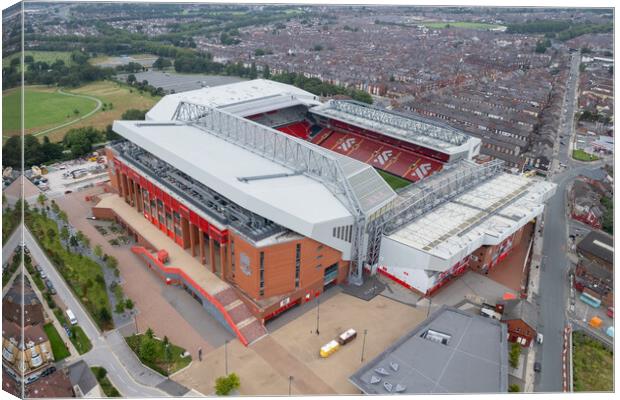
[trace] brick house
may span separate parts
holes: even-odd
[[[507,300],[497,305],[497,311],[502,313],[501,322],[506,323],[508,332],[508,341],[518,343],[525,347],[529,346],[537,334],[537,312],[534,306],[529,301],[518,299]]]

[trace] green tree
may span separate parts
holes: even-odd
[[[68,217],[65,211],[61,210],[59,210],[57,214],[59,219],[66,224],[68,223]]]
[[[517,368],[519,360],[519,357],[521,353],[521,345],[517,343],[512,343],[511,348],[509,354],[509,362],[511,367],[516,368]]]
[[[269,79],[271,77],[271,73],[270,70],[269,65],[264,65],[263,70],[263,78],[265,79]]]
[[[108,255],[106,258],[106,265],[111,269],[116,269],[118,265],[118,262],[116,258]]]
[[[145,333],[145,335],[148,339],[152,339],[154,338],[154,334],[153,330],[149,327],[149,329],[148,327]]]
[[[234,373],[232,373],[227,376],[217,378],[215,388],[216,394],[220,396],[224,396],[229,394],[240,387],[240,382],[239,377]]]
[[[109,311],[106,307],[101,307],[98,314],[101,325],[105,325],[104,326],[108,324],[112,321],[112,317]]]
[[[79,246],[79,242],[76,236],[74,235],[72,235],[69,239],[69,243],[72,248],[77,248]]]
[[[144,120],[145,118],[146,113],[148,110],[129,109],[121,115],[121,119],[124,120]]]
[[[41,192],[37,198],[37,202],[43,207],[47,199],[47,197],[42,193]]]
[[[128,298],[125,301],[125,306],[128,310],[132,310],[134,308],[134,304],[132,300]]]
[[[156,356],[157,352],[157,348],[156,344],[153,339],[143,338],[141,341],[139,351],[140,358],[147,362],[153,362]]]
[[[66,225],[61,228],[60,235],[60,237],[63,241],[68,243],[68,242],[70,235],[69,231]]]
[[[519,385],[517,384],[510,384],[508,390],[508,392],[520,392],[521,390]]]
[[[94,248],[93,251],[94,255],[100,259],[102,259],[103,255],[103,251],[101,245],[97,244]]]
[[[137,80],[135,75],[133,74],[129,74],[127,77],[127,82],[129,85],[133,85],[136,81]]]

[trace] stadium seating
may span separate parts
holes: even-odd
[[[307,140],[309,138],[310,128],[310,123],[304,120],[300,121],[294,123],[276,128],[278,130],[293,136]]]
[[[390,145],[352,133],[345,133],[328,130],[324,133],[320,132],[315,138],[314,143],[331,150],[351,157],[385,171],[402,177],[412,182],[416,182],[442,169],[442,164],[436,161],[412,152],[403,150],[391,145]]]

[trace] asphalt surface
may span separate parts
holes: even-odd
[[[32,257],[46,273],[62,300],[74,313],[80,325],[93,344],[93,349],[79,358],[83,358],[91,366],[103,366],[108,372],[107,376],[124,397],[165,397],[167,393],[154,387],[167,380],[162,376],[141,365],[133,353],[126,345],[120,335],[115,331],[102,335],[95,323],[77,300],[64,280],[53,266],[28,230],[24,228],[24,242],[30,251]],[[6,256],[6,249],[11,249],[10,245],[15,245],[19,242],[20,238],[16,231],[3,248],[3,261]]]
[[[573,73],[569,80],[569,94],[566,102],[565,121],[560,133],[566,145],[560,145],[557,157],[560,163],[566,164],[567,168],[560,168],[561,172],[555,175],[551,180],[558,184],[556,193],[548,202],[544,212],[543,247],[543,255],[539,295],[536,300],[540,307],[539,330],[544,336],[544,344],[542,350],[538,350],[536,360],[542,363],[542,370],[535,379],[535,392],[562,392],[562,366],[563,330],[567,323],[568,294],[570,261],[567,256],[569,250],[568,237],[569,216],[566,191],[577,176],[583,175],[602,180],[605,175],[600,168],[604,162],[588,163],[575,162],[569,155],[573,132],[572,120],[575,106],[575,90],[579,73]],[[580,57],[574,58],[573,71],[577,70]]]

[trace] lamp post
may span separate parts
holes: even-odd
[[[363,363],[364,358],[365,344],[367,332],[367,328],[366,330],[365,328],[364,333],[362,348],[361,359],[361,363]]]
[[[429,317],[432,304],[432,298],[430,296],[428,297],[429,303],[427,313],[427,318]]]
[[[225,342],[225,373],[227,377],[228,375],[228,362],[227,349],[227,345],[229,341],[227,339]]]
[[[289,376],[289,380],[288,395],[291,396],[292,392],[292,384],[293,376]]]
[[[316,335],[319,335],[319,328],[320,310],[320,302],[318,297],[316,298],[317,302],[317,313],[316,330]]]

